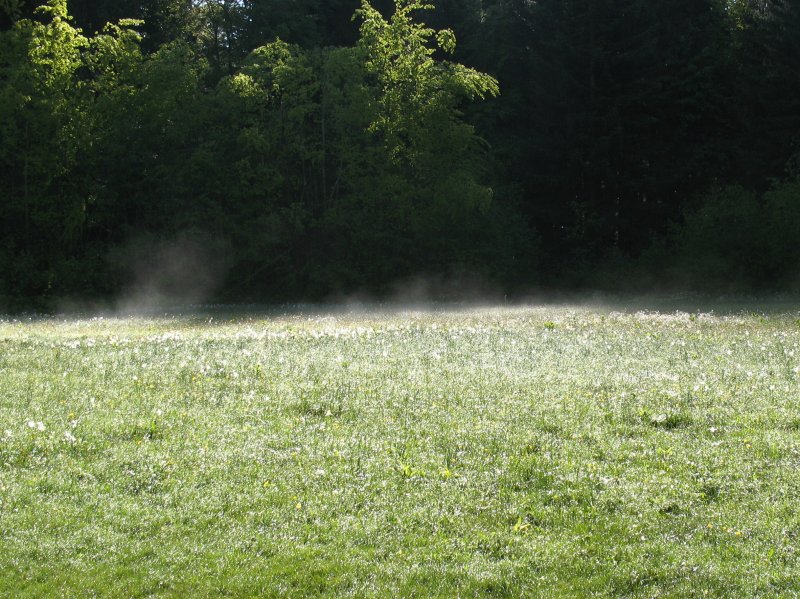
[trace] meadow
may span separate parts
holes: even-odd
[[[632,596],[797,597],[800,593],[800,312],[787,309],[765,313],[650,311],[548,306],[457,310],[256,314],[0,321],[0,597],[147,597]]]

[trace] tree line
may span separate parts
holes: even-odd
[[[45,305],[61,298],[111,297],[127,284],[131,247],[148,248],[173,239],[189,240],[225,273],[215,296],[227,301],[314,299],[352,291],[385,292],[396,281],[417,275],[476,274],[507,290],[584,287],[737,290],[795,288],[800,260],[796,245],[800,211],[800,4],[789,0],[453,0],[195,0],[51,1],[0,0],[0,309]]]

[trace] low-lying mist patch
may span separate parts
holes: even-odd
[[[206,233],[188,232],[169,239],[158,239],[148,236],[137,237],[113,253],[110,259],[118,268],[125,278],[122,290],[113,303],[113,311],[120,314],[145,313],[171,306],[188,306],[203,303],[211,299],[223,283],[231,261],[231,252],[227,243]]]
[[[385,290],[380,293],[363,290],[352,292],[339,292],[330,295],[323,304],[346,311],[363,312],[379,310],[389,311],[416,310],[428,310],[437,311],[445,308],[491,306],[502,305],[508,302],[508,297],[502,289],[487,277],[479,273],[466,271],[457,271],[445,274],[419,274],[400,278],[386,286]]]

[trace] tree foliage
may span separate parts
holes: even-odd
[[[0,14],[0,308],[73,295],[109,295],[125,285],[125,247],[174,238],[211,240],[231,269],[220,297],[227,300],[314,297],[355,290],[387,290],[398,278],[476,271],[509,288],[597,280],[615,264],[689,272],[690,256],[704,255],[690,283],[738,280],[743,287],[765,284],[762,275],[787,286],[794,263],[792,245],[800,137],[800,7],[787,0],[619,0],[426,0],[246,0],[38,1],[2,0]],[[752,264],[737,277],[731,264],[745,264]]]

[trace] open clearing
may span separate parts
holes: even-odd
[[[628,312],[583,308],[511,308],[459,311],[233,317],[0,322],[0,596],[28,597],[407,596],[799,596],[800,514],[800,326],[797,312],[708,314]]]

